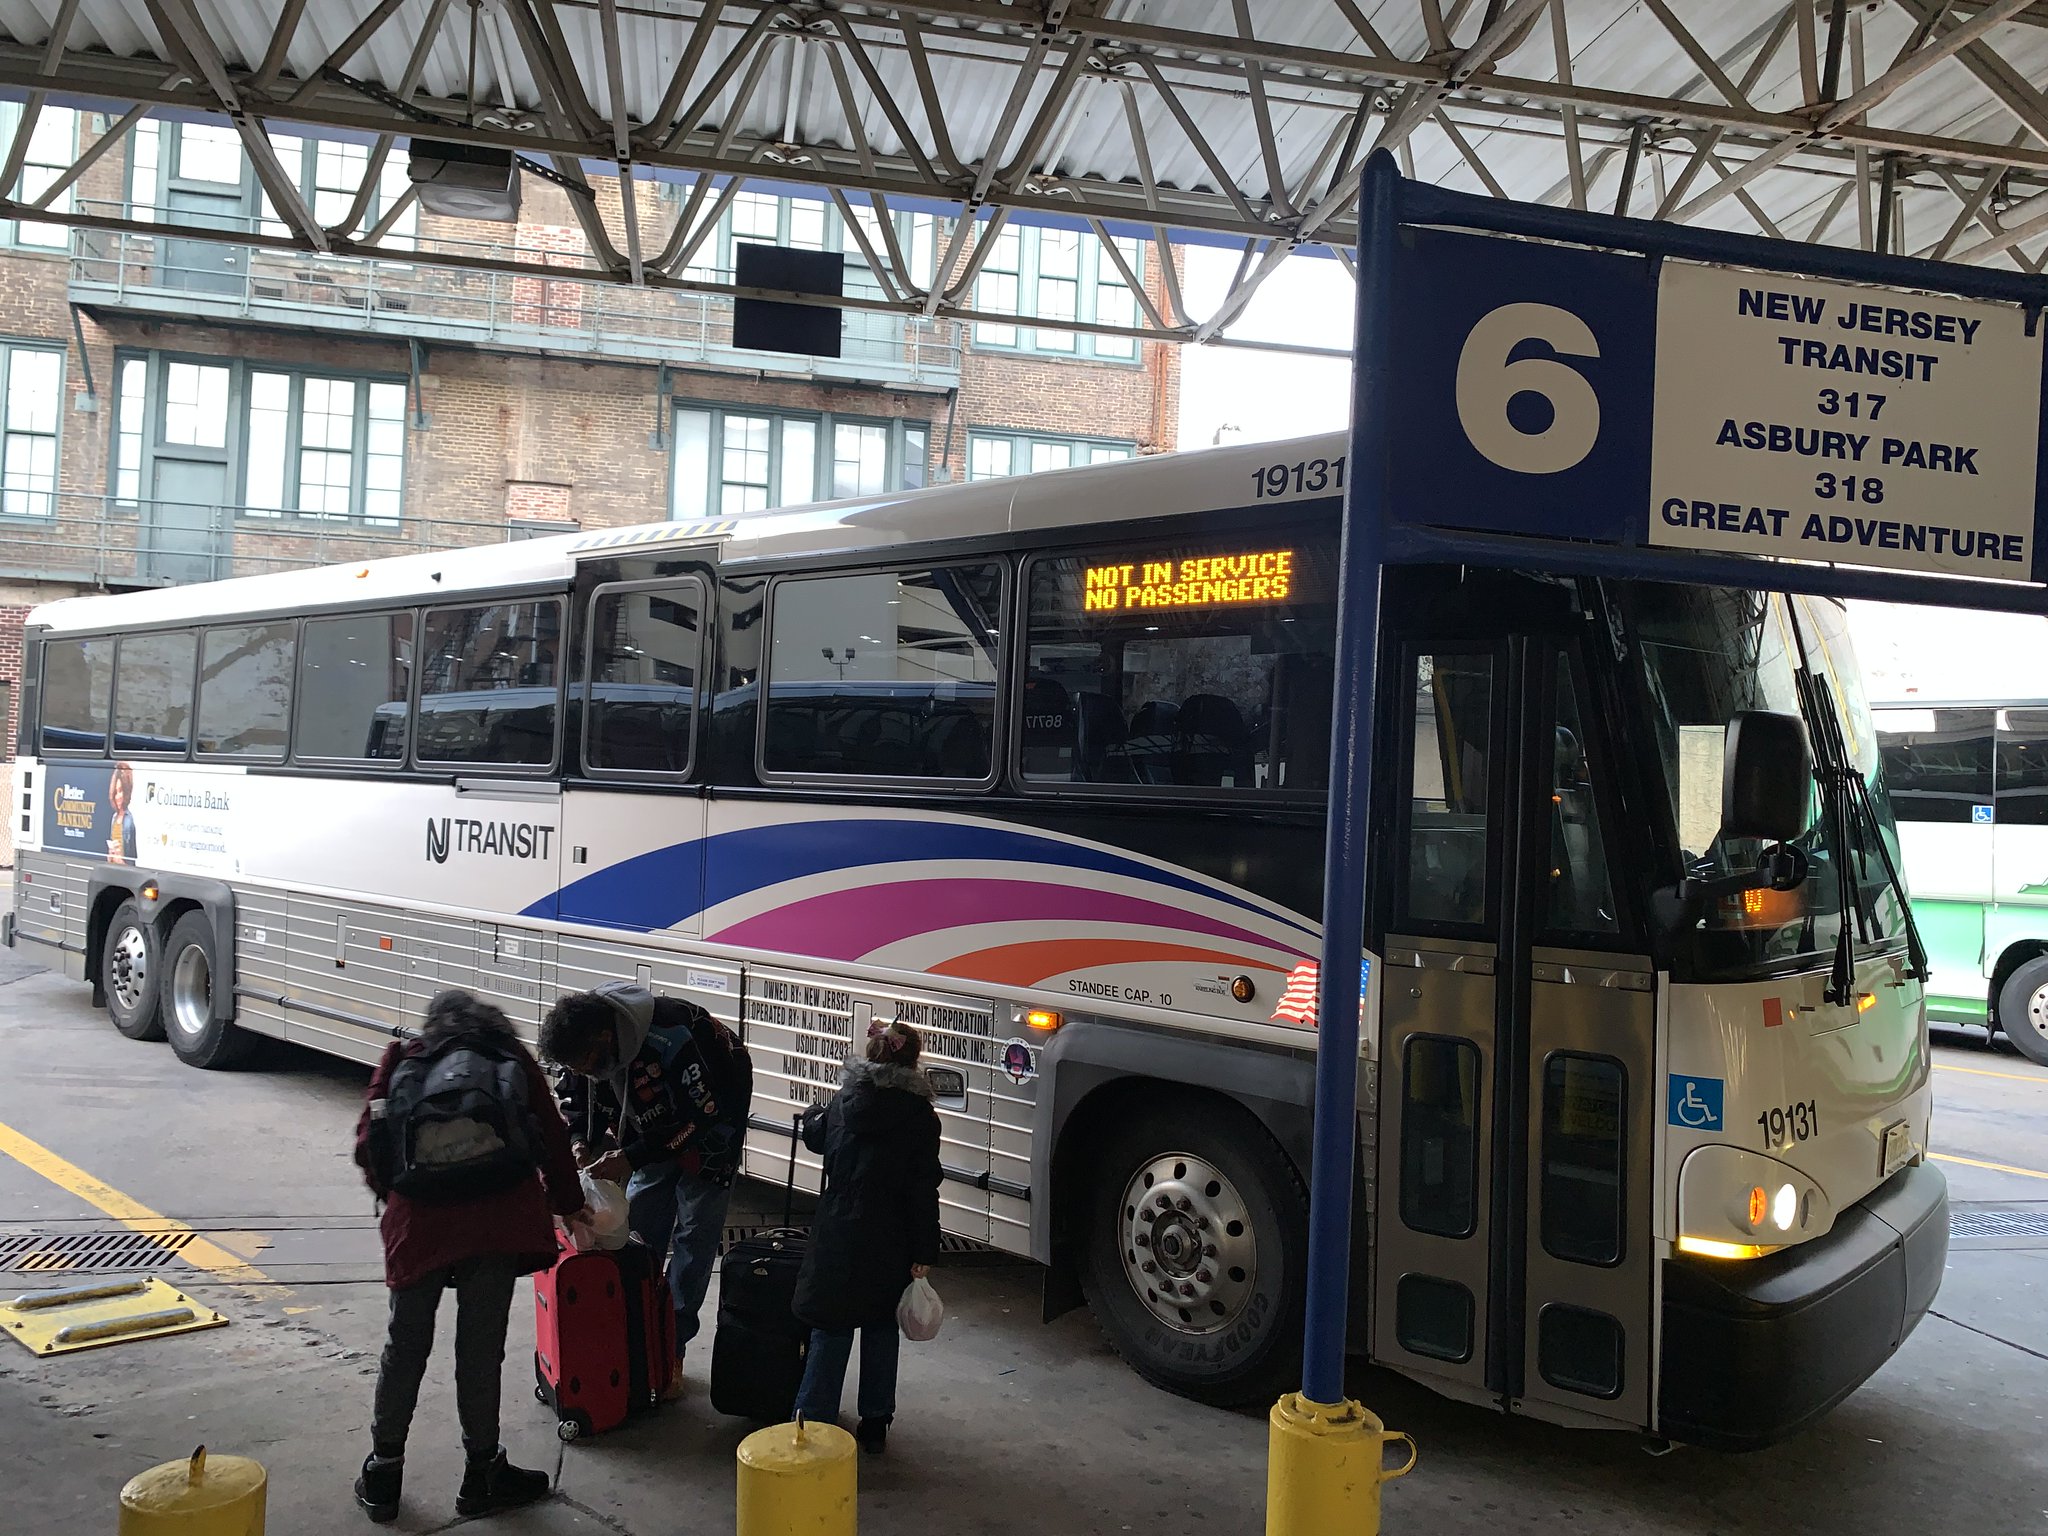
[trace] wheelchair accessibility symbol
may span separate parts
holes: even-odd
[[[1695,1130],[1720,1130],[1723,1125],[1724,1079],[1673,1074],[1668,1078],[1667,1119],[1672,1125]]]

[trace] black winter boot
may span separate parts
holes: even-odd
[[[552,1488],[548,1473],[518,1468],[510,1463],[501,1447],[490,1460],[469,1460],[456,1500],[456,1512],[463,1517],[474,1517],[523,1506],[547,1498]]]
[[[365,1461],[353,1488],[356,1501],[374,1523],[389,1523],[399,1513],[404,1463],[402,1458],[381,1458],[373,1453]]]
[[[886,1417],[860,1419],[856,1431],[856,1440],[863,1451],[870,1455],[881,1455],[885,1450],[888,1431],[892,1420]]]

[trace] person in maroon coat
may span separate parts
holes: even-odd
[[[456,1511],[467,1518],[532,1502],[549,1493],[548,1475],[512,1466],[498,1441],[503,1353],[514,1286],[519,1277],[551,1266],[557,1251],[551,1215],[580,1215],[584,1201],[570,1136],[539,1066],[518,1040],[504,1012],[462,991],[446,991],[432,999],[420,1034],[392,1042],[375,1071],[357,1128],[355,1158],[382,1207],[380,1222],[390,1309],[387,1339],[380,1360],[371,1426],[372,1450],[354,1487],[357,1500],[374,1522],[390,1521],[399,1511],[405,1445],[433,1340],[436,1313],[444,1290],[456,1292],[456,1394],[466,1460]],[[372,1138],[373,1111],[384,1103],[393,1071],[407,1056],[434,1055],[471,1041],[483,1050],[514,1058],[524,1069],[538,1171],[476,1198],[428,1203],[384,1187]]]

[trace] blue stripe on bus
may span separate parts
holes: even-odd
[[[1008,828],[937,821],[857,818],[751,827],[653,850],[586,875],[561,889],[559,907],[563,919],[646,931],[668,928],[701,911],[772,885],[832,871],[910,861],[945,860],[1048,864],[1139,879],[1228,903],[1312,936],[1312,926],[1190,876],[1175,873],[1115,853]],[[692,891],[700,858],[705,866],[702,901]],[[526,910],[524,916],[554,916],[545,900]]]

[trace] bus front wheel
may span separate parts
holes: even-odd
[[[2048,956],[2038,956],[2021,965],[2008,976],[1999,991],[1998,1014],[2000,1027],[2017,1050],[2034,1062],[2048,1066]]]
[[[207,1070],[232,1066],[245,1052],[253,1037],[227,1020],[214,1017],[213,996],[217,967],[212,921],[203,910],[191,910],[178,919],[164,948],[166,981],[162,1007],[167,1035],[174,1051],[187,1064]]]
[[[159,1012],[163,947],[154,927],[136,902],[129,899],[119,905],[108,924],[101,959],[101,981],[110,1018],[121,1035],[137,1041],[157,1041],[166,1038]]]
[[[1190,1099],[1149,1106],[1114,1126],[1095,1164],[1098,1172],[1083,1274],[1086,1296],[1112,1347],[1145,1379],[1172,1392],[1220,1406],[1267,1402],[1298,1384],[1308,1207],[1302,1183],[1274,1140],[1250,1114],[1232,1102]]]

